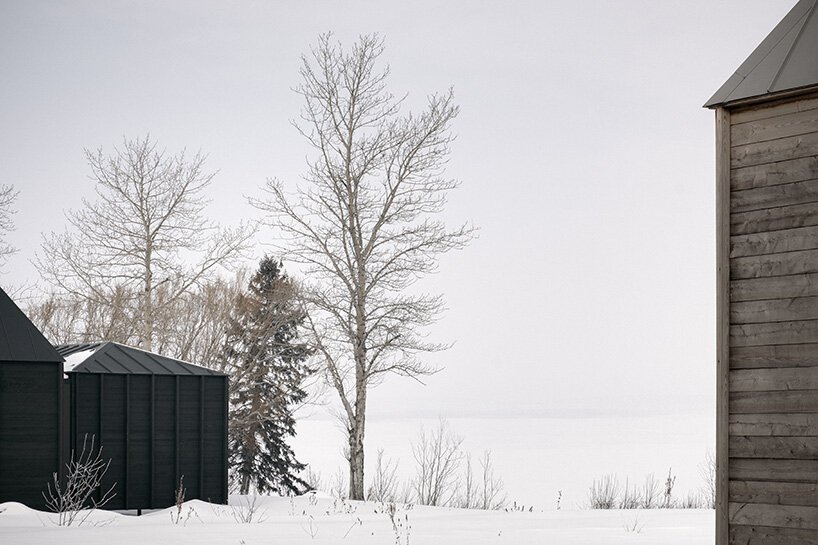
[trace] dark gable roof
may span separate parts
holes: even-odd
[[[712,96],[705,106],[711,108],[742,100],[754,98],[764,98],[768,95],[778,94],[812,87],[818,85],[818,13],[818,0],[800,0],[793,8],[718,91]]]
[[[109,341],[100,343],[67,345],[56,346],[58,352],[66,357],[79,352],[94,350],[83,361],[66,372],[71,373],[137,374],[170,375],[203,376],[226,376],[225,374],[200,366],[156,354],[132,347]]]
[[[62,362],[63,358],[4,291],[0,287],[0,362]]]

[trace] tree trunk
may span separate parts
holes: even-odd
[[[366,280],[365,264],[362,258],[360,235],[352,237],[355,241],[355,252],[358,257],[358,266],[355,299],[355,333],[356,343],[354,347],[354,355],[356,371],[354,416],[351,420],[349,437],[350,471],[350,500],[365,500],[364,471],[364,442],[366,415],[366,407],[368,379],[366,337],[367,339],[365,302]]]
[[[146,351],[152,351],[153,319],[153,302],[152,297],[153,293],[152,254],[152,248],[149,240],[146,245],[145,264],[144,291],[144,298],[142,312],[142,336],[140,348]],[[145,235],[149,239],[149,233]]]
[[[348,439],[349,443],[349,499],[354,500],[365,500],[364,471],[364,463],[365,459],[364,452],[365,418],[366,392],[365,388],[358,392],[358,396],[356,402],[356,412],[355,417],[350,426]]]
[[[250,478],[249,473],[245,472],[241,478],[240,487],[239,491],[240,495],[247,495],[249,491]]]

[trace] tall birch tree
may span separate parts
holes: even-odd
[[[83,200],[83,208],[66,212],[70,229],[62,233],[52,232],[43,236],[42,253],[37,259],[43,277],[57,289],[103,309],[113,304],[132,313],[131,319],[137,328],[138,343],[144,350],[152,350],[156,337],[155,325],[159,315],[172,307],[221,267],[229,266],[247,250],[254,229],[246,224],[231,229],[219,227],[205,215],[206,191],[215,175],[205,169],[205,156],[199,153],[189,159],[183,151],[172,156],[147,137],[139,139],[126,141],[109,156],[100,150],[85,152],[96,192],[96,200]],[[133,300],[122,302],[123,293]]]
[[[418,356],[447,346],[426,341],[424,329],[435,321],[444,307],[441,296],[408,291],[415,281],[436,269],[438,255],[465,246],[474,230],[466,224],[449,230],[439,218],[447,193],[459,184],[444,174],[453,136],[449,128],[459,112],[451,91],[430,96],[424,110],[417,114],[402,114],[401,103],[387,89],[388,69],[378,69],[377,62],[384,50],[383,40],[375,35],[361,37],[347,52],[328,34],[321,36],[311,55],[302,57],[301,82],[296,91],[305,99],[301,119],[294,124],[313,150],[304,184],[290,195],[279,181],[269,180],[261,196],[250,201],[263,211],[282,239],[277,249],[284,259],[304,265],[304,296],[309,306],[308,321],[329,385],[337,392],[347,436],[350,499],[364,499],[364,447],[368,390],[390,373],[415,378],[435,371]]]

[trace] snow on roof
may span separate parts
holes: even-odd
[[[81,364],[97,350],[100,345],[98,344],[90,348],[65,355],[64,372],[66,373],[74,370],[74,368]]]
[[[180,360],[164,356],[133,347],[110,341],[106,341],[98,343],[81,345],[62,345],[55,348],[67,361],[70,357],[71,365],[70,369],[66,364],[65,372],[79,373],[132,374],[181,375],[198,376],[202,375],[225,376],[226,374],[212,369]]]

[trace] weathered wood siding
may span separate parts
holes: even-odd
[[[718,111],[724,124],[719,135],[720,191],[728,197],[720,199],[720,244],[729,244],[729,255],[722,255],[720,266],[726,269],[719,293],[727,300],[720,307],[719,353],[730,365],[720,365],[719,433],[726,484],[721,490],[728,544],[818,544],[818,97],[814,96],[734,111]]]

